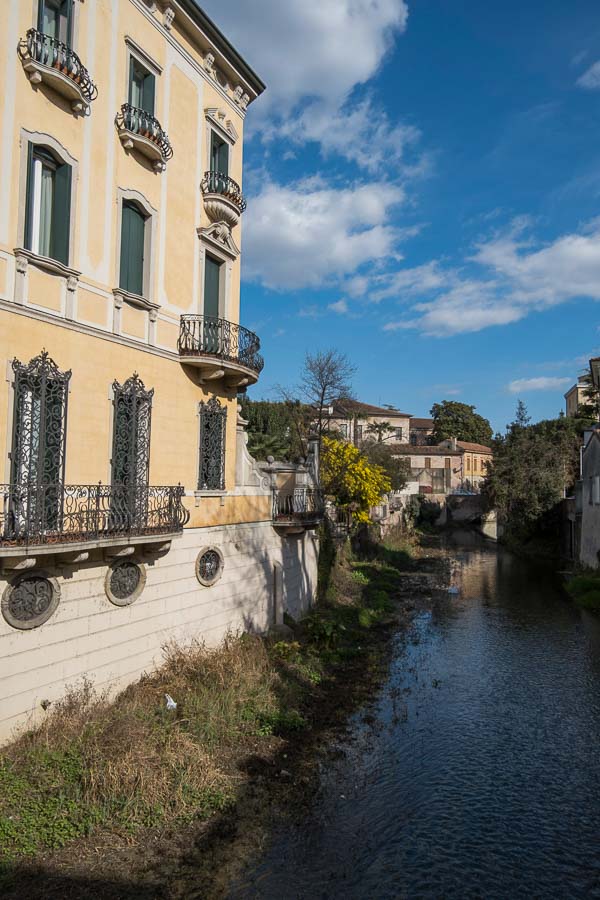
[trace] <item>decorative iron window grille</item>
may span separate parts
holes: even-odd
[[[152,401],[154,389],[147,390],[136,372],[123,385],[113,381],[114,411],[111,475],[115,506],[119,508],[120,515],[126,514],[132,525],[139,526],[146,520],[148,505],[149,465]]]
[[[12,584],[8,585],[4,593],[1,606],[3,617],[13,627],[24,630],[29,630],[42,624],[50,618],[57,608],[60,597],[60,591],[57,583],[41,574],[25,574],[18,577]]]
[[[205,586],[210,586],[216,583],[223,573],[224,561],[221,553],[217,548],[209,547],[200,551],[196,561],[196,576],[199,582]]]
[[[200,416],[200,452],[198,490],[225,490],[225,447],[227,410],[215,396],[207,402],[201,402],[199,406]]]
[[[14,408],[11,458],[11,482],[12,494],[7,516],[12,532],[17,535],[27,533],[32,527],[39,531],[59,528],[62,511],[61,501],[64,479],[68,387],[72,371],[61,372],[45,350],[39,355],[26,364],[14,359],[12,365],[14,376]]]
[[[146,580],[146,575],[143,568],[130,560],[117,561],[108,571],[105,582],[105,590],[110,601],[118,606],[126,606],[132,604],[142,593]]]

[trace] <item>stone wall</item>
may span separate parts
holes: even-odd
[[[100,559],[77,567],[48,571],[60,587],[60,601],[54,614],[44,624],[29,630],[14,629],[0,616],[0,679],[3,697],[0,706],[0,740],[7,740],[15,729],[43,716],[42,702],[59,700],[68,686],[90,677],[96,687],[121,688],[161,663],[163,645],[170,641],[185,642],[197,637],[215,646],[229,630],[263,631],[282,618],[285,609],[297,618],[309,609],[316,592],[318,541],[313,532],[287,537],[278,535],[269,522],[186,529],[181,537],[174,539],[168,554],[153,561],[139,559],[147,579],[141,595],[129,606],[116,606],[108,599],[104,586],[109,563]],[[223,558],[222,577],[208,588],[197,580],[195,565],[200,549],[216,546]],[[5,592],[8,582],[0,578],[0,591]]]

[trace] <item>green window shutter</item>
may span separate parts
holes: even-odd
[[[71,47],[72,41],[73,11],[73,0],[63,0],[61,11],[61,17],[64,16],[64,36],[60,39],[69,47]]]
[[[71,167],[66,164],[57,167],[55,175],[55,182],[54,203],[52,213],[51,247],[52,257],[65,265],[69,265],[69,243],[70,221],[71,191]]]
[[[130,105],[135,106],[137,105],[136,84],[135,75],[134,60],[132,56],[130,56],[129,61],[129,86],[128,101]]]
[[[218,149],[218,171],[223,174],[228,175],[229,165],[229,147],[227,143],[221,142]]]
[[[143,292],[145,221],[144,217],[133,204],[124,203],[122,210],[120,269],[119,283],[121,288],[129,292],[142,296]]]
[[[211,150],[210,171],[217,172],[227,175],[229,166],[229,148],[228,144],[220,139],[215,132],[211,132]]]
[[[219,314],[219,293],[220,271],[220,264],[210,256],[206,255],[205,260],[204,299],[204,315],[210,317],[218,318]]]
[[[28,141],[27,160],[26,204],[25,212],[24,245],[26,249],[32,249],[32,225],[33,213],[34,191],[33,151],[33,144]]]
[[[142,109],[151,115],[154,115],[155,97],[155,78],[153,74],[147,73],[144,77],[143,81],[142,102]]]

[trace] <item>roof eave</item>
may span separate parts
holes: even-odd
[[[254,70],[247,63],[215,24],[193,0],[176,0],[177,4],[182,8],[215,47],[238,72],[251,88],[257,97],[265,91],[266,85]]]

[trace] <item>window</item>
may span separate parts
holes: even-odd
[[[473,458],[473,471],[476,472],[478,471],[478,458],[474,457],[476,458]]]
[[[430,469],[431,467],[431,458],[429,457],[425,457],[424,462],[424,466],[426,469]]]
[[[129,89],[129,104],[133,107],[154,116],[155,94],[155,76],[136,58],[130,54]]]
[[[67,164],[57,161],[50,151],[43,147],[29,142],[28,147],[25,236],[26,248],[37,254],[54,259],[68,266],[69,260],[69,245],[71,190],[71,167]]]
[[[204,298],[203,303],[204,315],[208,317],[218,318],[220,305],[222,263],[218,260],[206,253],[205,258],[204,283]]]
[[[600,505],[600,476],[597,475],[593,477],[593,501],[594,505]]]
[[[210,161],[210,171],[219,173],[226,176],[229,174],[229,144],[224,140],[213,130],[211,134]]]
[[[363,438],[363,426],[358,424],[355,424],[355,439],[357,444],[362,442]]]
[[[111,479],[113,485],[135,485],[143,487],[148,486],[149,476],[149,460],[152,400],[154,389],[147,390],[138,375],[134,374],[122,386],[116,380],[113,384],[114,410]]]
[[[11,456],[10,514],[7,520],[13,536],[39,535],[56,528],[62,506],[68,388],[71,372],[61,372],[45,351],[27,364],[13,361],[15,399]]]
[[[122,289],[140,296],[144,296],[144,268],[145,252],[146,216],[133,201],[123,201],[122,207],[119,285]]]
[[[339,430],[340,434],[343,439],[347,439],[348,435],[348,424],[346,423],[341,423],[339,426]]]
[[[72,37],[72,24],[73,4],[72,0],[38,0],[38,30],[52,38],[70,46]]]
[[[403,438],[403,428],[401,427],[396,427],[395,430],[395,440],[399,442],[402,442]]]
[[[215,396],[207,402],[200,402],[200,450],[198,490],[225,490],[225,443],[227,411]]]
[[[470,472],[471,468],[471,459],[472,458],[468,457],[466,459],[466,470]]]
[[[445,467],[446,469],[450,469],[451,467],[451,458],[445,458]]]

